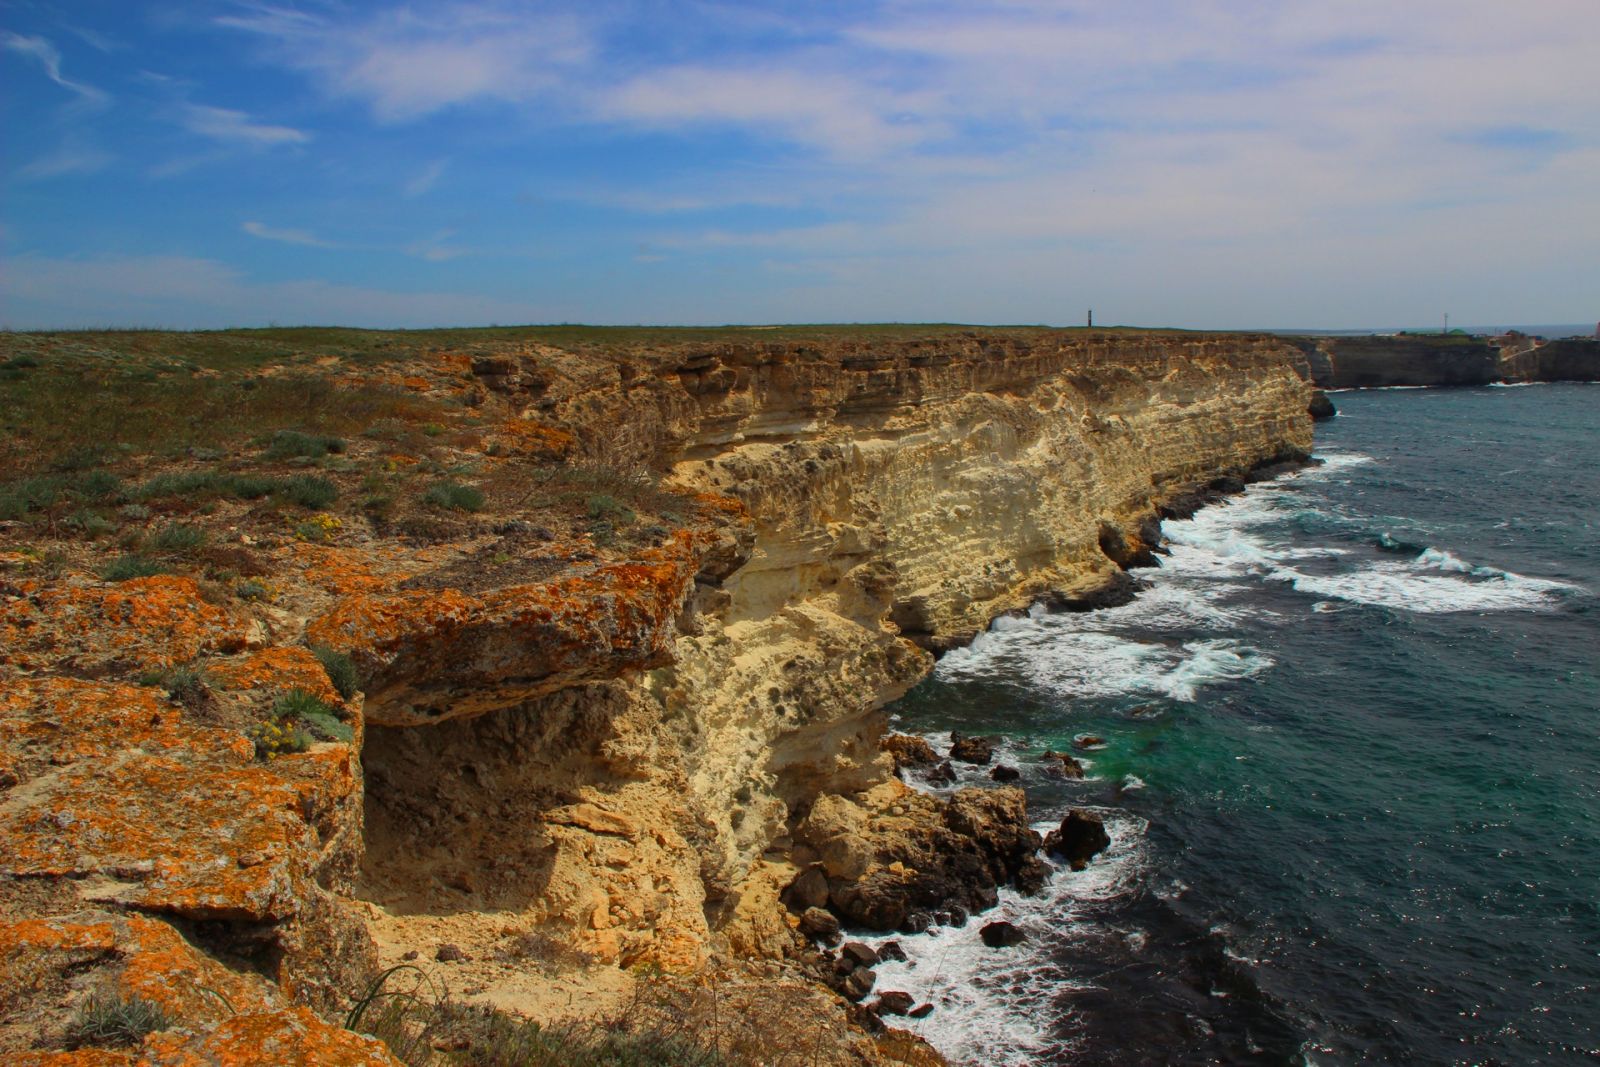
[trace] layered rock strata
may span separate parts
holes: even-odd
[[[57,929],[88,924],[109,953],[143,931],[79,909],[116,909],[185,931],[189,943],[260,979],[277,1028],[316,1041],[289,1001],[332,1012],[373,967],[448,942],[461,979],[473,997],[525,1009],[540,979],[498,964],[506,943],[538,930],[590,961],[692,972],[733,959],[783,961],[805,956],[783,894],[809,871],[820,875],[824,903],[863,926],[900,926],[906,901],[927,907],[999,882],[1041,877],[1016,789],[940,802],[895,782],[878,711],[928,673],[933,656],[1033,602],[1088,603],[1126,585],[1122,567],[1150,560],[1159,516],[1310,451],[1309,395],[1291,348],[1273,338],[1232,335],[1102,335],[1043,331],[943,333],[923,339],[701,344],[608,357],[534,345],[440,363],[422,384],[537,429],[485,444],[505,463],[571,460],[601,467],[652,466],[677,491],[658,531],[621,547],[552,543],[509,524],[421,550],[383,538],[347,545],[286,545],[273,561],[284,586],[272,611],[218,607],[160,577],[110,586],[87,579],[11,583],[4,615],[8,653],[0,820],[12,913],[24,898]],[[246,717],[256,688],[328,688],[302,641],[351,656],[366,691],[345,703],[356,736],[263,765],[227,714],[210,728],[180,721],[145,689],[98,680],[137,668],[203,660]],[[815,1062],[909,1062],[851,1038]],[[32,959],[32,929],[10,932],[0,949]],[[959,841],[986,843],[961,859]]]
[[[1584,339],[1550,341],[1518,335],[1495,338],[1408,334],[1392,335],[1285,338],[1300,351],[1300,373],[1320,389],[1398,387],[1474,386],[1502,382],[1600,381],[1600,342]]]

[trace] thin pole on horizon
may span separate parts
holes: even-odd
[[[1449,328],[1448,324],[1449,318],[1448,311],[1444,315],[1442,334],[1449,334]]]

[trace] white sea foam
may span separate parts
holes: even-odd
[[[1289,583],[1297,591],[1320,597],[1423,614],[1495,611],[1546,611],[1557,604],[1559,592],[1572,587],[1556,582],[1462,564],[1460,571],[1451,566],[1446,573],[1426,573],[1430,566],[1413,561],[1405,563],[1379,562],[1357,571],[1328,575],[1309,575],[1290,567],[1278,568],[1268,577]],[[1491,576],[1478,577],[1483,570]]]
[[[1172,643],[1138,640],[1112,633],[1077,630],[1042,620],[1031,632],[1011,630],[1000,640],[978,643],[942,659],[937,670],[946,678],[1020,677],[1045,690],[1071,697],[1165,696],[1178,701],[1193,701],[1203,685],[1226,680],[1245,678],[1269,667],[1272,661],[1265,654],[1229,639],[1211,639]]]
[[[860,938],[874,947],[888,940],[898,940],[909,959],[877,965],[876,991],[907,991],[919,1004],[932,1003],[935,1011],[924,1019],[895,1020],[895,1024],[918,1032],[953,1062],[1000,1067],[1038,1063],[1051,1042],[1047,1024],[1061,1020],[1063,997],[1079,987],[1051,964],[1059,946],[1084,931],[1079,915],[1085,902],[1117,896],[1135,884],[1144,865],[1144,820],[1109,808],[1101,812],[1113,844],[1081,873],[1057,867],[1042,892],[1033,897],[1002,889],[998,908],[972,917],[964,928],[936,928],[921,936],[885,935]],[[992,949],[981,943],[981,927],[998,920],[1013,922],[1027,934],[1027,941],[1008,949]],[[1034,826],[1041,833],[1055,828],[1057,822],[1045,819]]]

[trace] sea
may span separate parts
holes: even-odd
[[[957,1063],[1127,1065],[1276,1064],[1534,1065],[1600,1063],[1600,383],[1335,393],[1339,416],[1317,425],[1315,465],[1163,526],[1169,553],[1131,604],[1086,614],[1033,612],[999,620],[969,647],[943,655],[932,677],[891,708],[893,727],[947,747],[951,730],[1003,738],[996,761],[1020,768],[1036,829],[1049,830],[1073,807],[1100,813],[1113,843],[1081,873],[1061,867],[1036,897],[1004,891],[997,911],[899,940],[909,959],[879,966],[877,990],[906,990],[933,1013],[905,1022]],[[1039,757],[1048,749],[1075,751],[1088,770],[1082,782],[1047,775]],[[1000,917],[1020,925],[1029,939],[1009,950],[984,947],[978,929]],[[988,784],[988,768],[960,767],[958,786]]]

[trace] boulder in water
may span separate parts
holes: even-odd
[[[980,737],[968,737],[954,731],[951,735],[952,744],[950,755],[950,760],[979,765],[987,765],[992,761],[994,746],[991,740]]]
[[[880,1015],[892,1015],[903,1016],[908,1014],[914,1005],[915,999],[908,993],[900,991],[886,991],[880,994],[872,1008]]]
[[[1010,782],[1020,780],[1021,774],[1017,768],[1002,764],[994,767],[989,776],[994,780],[1000,782]]]
[[[1012,923],[1002,920],[986,924],[980,931],[980,936],[986,946],[993,948],[1011,947],[1026,940],[1026,936],[1021,929]]]
[[[1110,846],[1111,842],[1100,815],[1080,809],[1073,809],[1063,820],[1059,828],[1045,837],[1044,846],[1047,852],[1065,859],[1074,871],[1084,870],[1090,859]]]

